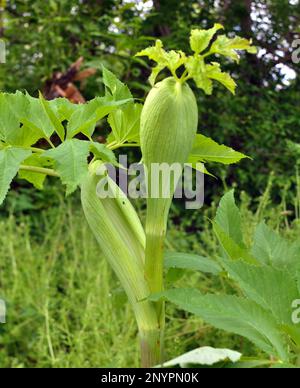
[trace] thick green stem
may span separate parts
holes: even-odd
[[[167,218],[171,201],[169,200],[158,198],[155,199],[149,198],[147,202],[146,240],[145,272],[145,276],[148,282],[151,293],[158,293],[163,291],[164,287],[163,277],[164,261],[164,245],[166,233],[167,222]],[[162,300],[155,303],[155,308],[158,319],[159,331],[156,335],[159,340],[160,363],[163,363],[164,349],[164,339],[165,317],[165,304]],[[152,344],[149,350],[154,352],[158,350]]]
[[[145,368],[156,366],[162,364],[163,360],[163,353],[164,331],[160,328],[158,329],[148,330],[144,330],[140,331],[141,358],[142,362],[142,367]]]

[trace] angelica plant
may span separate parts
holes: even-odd
[[[206,30],[193,30],[190,37],[190,45],[194,55],[188,55],[180,51],[165,51],[162,42],[158,40],[155,46],[145,49],[136,55],[141,56],[146,56],[157,63],[150,77],[150,81],[153,87],[147,98],[142,112],[140,137],[143,159],[148,175],[148,189],[146,231],[146,246],[145,269],[146,278],[153,293],[163,291],[163,269],[164,247],[168,216],[174,192],[176,188],[176,181],[172,183],[160,181],[159,186],[160,198],[152,198],[152,168],[158,164],[166,163],[170,166],[178,162],[182,167],[189,159],[207,161],[206,157],[200,152],[205,152],[205,142],[200,146],[201,138],[196,136],[198,125],[198,110],[195,95],[188,84],[188,80],[194,80],[197,87],[209,95],[213,92],[213,79],[224,85],[230,92],[235,93],[236,84],[229,74],[222,72],[220,64],[213,62],[206,63],[209,57],[216,54],[223,55],[238,61],[239,57],[236,50],[245,50],[251,53],[256,51],[250,41],[238,37],[230,39],[223,35],[218,36],[215,41],[211,43],[216,33],[224,27],[216,23],[213,28]],[[160,327],[159,331],[163,334],[164,326],[164,303],[158,302],[156,308]],[[156,84],[157,77],[163,69],[168,69],[171,76]],[[167,184],[171,189],[168,197],[163,197],[163,187]],[[218,161],[213,158],[209,161]],[[195,150],[191,152],[194,144]],[[163,343],[157,339],[158,343]]]
[[[121,148],[140,147],[147,172],[148,193],[151,193],[151,173],[154,163],[171,165],[178,162],[182,169],[186,162],[216,162],[226,164],[236,163],[246,156],[197,133],[198,125],[198,111],[195,95],[187,82],[194,80],[198,88],[211,95],[213,89],[213,80],[218,81],[234,94],[236,85],[230,75],[222,72],[219,63],[206,61],[216,53],[238,61],[238,50],[255,51],[250,42],[241,38],[230,39],[223,35],[213,39],[222,26],[217,24],[211,30],[193,30],[190,37],[192,55],[174,51],[166,52],[159,40],[155,46],[142,51],[137,55],[146,56],[158,63],[149,79],[153,87],[143,106],[135,102],[130,90],[109,71],[103,67],[103,79],[106,89],[105,95],[82,105],[75,105],[64,99],[45,101],[41,94],[38,99],[19,92],[14,94],[0,93],[0,204],[4,200],[11,183],[16,176],[29,182],[41,190],[48,176],[59,178],[66,187],[67,196],[71,194],[79,187],[81,191],[81,202],[86,220],[99,245],[101,254],[111,265],[126,293],[136,318],[141,346],[142,367],[153,366],[163,362],[163,351],[165,319],[163,302],[149,298],[151,294],[163,291],[164,243],[168,216],[177,181],[173,182],[168,198],[147,198],[147,222],[144,228],[134,207],[116,183],[104,172],[103,167],[107,163],[118,166],[114,151]],[[106,118],[112,130],[105,145],[95,142],[93,137],[97,123]],[[104,173],[109,189],[115,195],[103,198],[97,194],[97,185]],[[177,265],[181,255],[166,259],[167,266]],[[164,69],[170,73],[163,81],[155,83],[158,76]],[[216,270],[214,263],[208,261],[207,265]],[[159,193],[165,182],[159,181]],[[40,147],[45,141],[48,147]]]

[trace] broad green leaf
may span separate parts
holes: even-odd
[[[299,253],[300,249],[299,242],[292,243],[284,239],[267,226],[263,221],[258,226],[255,232],[253,245],[252,249],[252,253],[254,257],[262,263],[269,264],[280,268],[284,268],[291,272],[294,276],[299,268],[300,269],[299,257]]]
[[[218,263],[211,259],[193,254],[182,253],[176,252],[166,252],[165,257],[164,266],[169,269],[171,268],[175,268],[193,270],[200,271],[206,273],[210,273],[216,275],[221,272],[221,268]]]
[[[211,95],[213,91],[213,83],[211,79],[207,77],[206,70],[206,65],[203,59],[202,58],[197,56],[198,57],[188,57],[186,64],[186,68],[188,71],[190,77],[193,78],[198,88],[202,89],[207,95]]]
[[[62,122],[66,120],[69,121],[73,113],[78,109],[79,105],[73,103],[68,100],[69,99],[63,98],[56,98],[56,99],[49,101],[49,105],[55,113],[59,118],[60,122]]]
[[[34,126],[30,123],[28,123],[28,125],[25,117],[23,120],[22,118],[23,124],[18,130],[14,132],[10,132],[7,138],[7,144],[24,147],[29,147],[35,144],[41,139],[45,138],[46,137],[42,130]]]
[[[234,261],[241,260],[243,260],[249,263],[256,264],[257,264],[257,262],[255,258],[242,246],[236,243],[216,222],[213,222],[213,230],[217,237],[226,256],[228,258]]]
[[[206,49],[207,49],[212,39],[218,30],[223,29],[225,28],[220,24],[215,24],[213,28],[207,30],[203,30],[197,29],[191,31],[190,42],[191,49],[197,54],[203,53],[202,52]]]
[[[25,125],[33,130],[42,132],[44,134],[43,138],[44,137],[49,139],[55,131],[55,126],[49,117],[40,99],[32,97],[26,93],[26,97],[29,103],[28,112],[27,116],[21,118],[21,123]]]
[[[82,141],[77,139],[70,139],[72,140],[67,140],[58,147],[54,149],[47,150],[42,156],[48,157],[54,160],[56,169],[60,176],[63,184],[67,185],[67,195],[68,195],[75,191],[85,177],[88,170],[88,166],[87,159],[90,151],[90,142],[86,141]]]
[[[206,76],[210,79],[211,79],[215,80],[219,82],[224,86],[233,94],[235,94],[235,92],[237,85],[231,76],[227,73],[221,71],[221,69],[220,64],[216,63],[212,63],[212,64],[206,66]]]
[[[221,68],[219,64],[214,62],[210,64],[205,64],[204,59],[200,57],[188,57],[186,63],[186,67],[188,71],[191,78],[193,78],[198,88],[203,89],[207,95],[211,95],[213,90],[213,84],[212,80],[216,80],[225,86],[231,93],[235,94],[236,84],[235,82],[229,74],[221,71]]]
[[[123,109],[119,109],[109,115],[108,121],[111,127],[114,139],[118,144],[122,144],[127,142],[134,143],[139,143],[140,123],[140,119],[143,106],[140,104],[130,104]]]
[[[8,138],[9,132],[14,132],[19,131],[20,125],[20,115],[26,114],[26,103],[25,96],[21,93],[16,93],[15,95],[2,93],[0,95],[0,113],[1,117],[0,126],[0,137],[4,142],[8,143]]]
[[[29,113],[29,102],[26,96],[20,92],[13,94],[0,93],[0,114],[1,118],[0,125],[0,138],[7,144],[11,145],[28,147],[36,143],[40,139],[44,137],[44,134],[41,129],[30,126],[24,125],[21,126],[22,119],[28,117]]]
[[[162,367],[174,367],[178,365],[183,368],[187,367],[190,365],[206,365],[211,366],[218,363],[222,361],[230,361],[234,363],[240,361],[242,354],[232,350],[226,349],[218,349],[210,347],[202,347],[191,351],[164,363]]]
[[[231,239],[233,239],[239,246],[244,247],[243,237],[242,230],[242,225],[240,212],[238,208],[235,203],[234,190],[232,190],[225,194],[222,198],[218,207],[216,216],[215,221]]]
[[[260,305],[265,309],[270,311],[280,326],[284,324],[288,325],[292,325],[292,304],[299,296],[297,286],[295,281],[289,273],[283,270],[279,270],[268,266],[256,266],[250,265],[244,262],[235,262],[222,260],[223,265],[230,277],[236,281],[246,296]]]
[[[42,190],[46,176],[45,174],[37,173],[24,170],[20,170],[19,173],[19,177],[29,182],[36,188],[40,190]],[[22,165],[28,166],[41,167],[48,167],[51,165],[45,158],[38,154],[31,154],[27,159],[23,161]]]
[[[265,352],[272,356],[277,356],[283,361],[288,361],[286,345],[277,327],[277,323],[270,313],[252,301],[232,296],[210,295],[211,294],[203,295],[198,290],[190,289],[172,289],[150,297],[151,300],[156,301],[163,298],[175,304],[180,308],[185,310],[198,316],[217,328],[240,335],[248,339]]]
[[[103,81],[106,87],[109,91],[114,100],[118,101],[121,100],[132,100],[132,95],[128,87],[119,80],[118,79],[115,75],[102,65],[103,75]]]
[[[6,196],[13,178],[15,177],[19,169],[22,162],[27,158],[28,158],[32,151],[24,150],[20,148],[9,147],[4,149],[0,150],[0,169],[1,173],[0,176],[0,205],[2,204]]]
[[[91,142],[90,145],[90,150],[97,159],[99,159],[98,158],[104,162],[106,162],[116,165],[117,163],[116,157],[113,151],[112,151],[108,148],[107,148],[105,144],[98,143],[94,142]]]
[[[55,114],[57,113],[52,107],[48,100],[47,102],[41,93],[39,93],[39,99],[42,106],[47,116],[55,129],[55,131],[58,135],[61,141],[64,141],[65,137],[65,131],[64,127],[61,122],[60,118]]]
[[[130,100],[111,101],[104,97],[98,97],[85,104],[80,104],[71,116],[67,126],[67,140],[72,138],[79,133],[86,135],[89,139],[93,135],[97,122],[99,121],[122,105],[128,102]]]
[[[214,162],[223,164],[227,165],[231,164],[236,163],[245,158],[247,158],[247,156],[239,152],[235,151],[229,147],[222,145],[220,145],[213,140],[209,138],[202,135],[198,134],[195,139],[192,151],[189,157],[189,163],[202,162]]]
[[[212,54],[219,54],[230,58],[238,62],[240,58],[237,51],[242,50],[247,52],[253,54],[257,53],[257,49],[253,46],[251,41],[243,38],[238,37],[232,38],[234,39],[229,38],[224,35],[220,35],[212,45],[210,52]]]
[[[100,105],[104,105],[106,102],[106,98],[96,98],[84,104],[78,105],[77,109],[71,115],[67,125],[67,139],[71,139],[79,133],[83,133],[90,139],[95,129],[97,123],[100,119],[97,114],[97,110]]]

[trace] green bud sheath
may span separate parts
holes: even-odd
[[[126,293],[133,308],[139,329],[141,343],[142,357],[142,364],[147,367],[155,365],[160,362],[160,331],[155,306],[147,300],[150,292],[149,288],[144,276],[144,250],[145,238],[144,231],[137,214],[126,196],[112,180],[108,179],[108,184],[117,194],[116,198],[106,198],[102,199],[97,196],[97,185],[101,177],[96,175],[97,167],[99,162],[95,162],[90,166],[90,170],[82,184],[81,189],[81,200],[85,216],[89,225],[99,244],[103,255],[110,264],[120,281]]]
[[[142,112],[141,121],[141,146],[144,164],[148,172],[148,192],[147,209],[146,232],[146,278],[148,281],[151,292],[160,292],[163,288],[163,250],[167,224],[168,215],[172,200],[173,195],[176,189],[175,184],[171,185],[171,190],[168,198],[151,198],[151,192],[153,188],[151,182],[151,173],[154,168],[153,164],[157,163],[161,164],[165,163],[170,166],[175,163],[180,164],[182,169],[184,164],[187,160],[192,148],[197,130],[198,122],[198,110],[196,100],[192,91],[188,85],[175,80],[174,78],[169,78],[157,84],[152,89],[147,98]],[[164,187],[166,183],[162,179],[159,183],[160,188]]]

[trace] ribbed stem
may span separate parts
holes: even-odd
[[[160,199],[155,199],[149,198],[147,202],[146,238],[145,274],[151,293],[158,293],[163,291],[164,287],[163,277],[164,261],[164,246],[167,223],[167,218],[171,201],[172,200]],[[156,348],[153,349],[154,344],[151,344],[150,351],[158,351],[157,347],[159,343],[160,364],[163,362],[164,350],[164,339],[165,317],[165,304],[162,300],[155,303],[155,308],[158,319],[159,331],[156,335]],[[150,342],[155,340],[150,335]]]
[[[145,368],[153,367],[162,364],[164,351],[163,347],[164,339],[164,330],[161,329],[140,331],[141,358],[142,362],[142,367]]]

